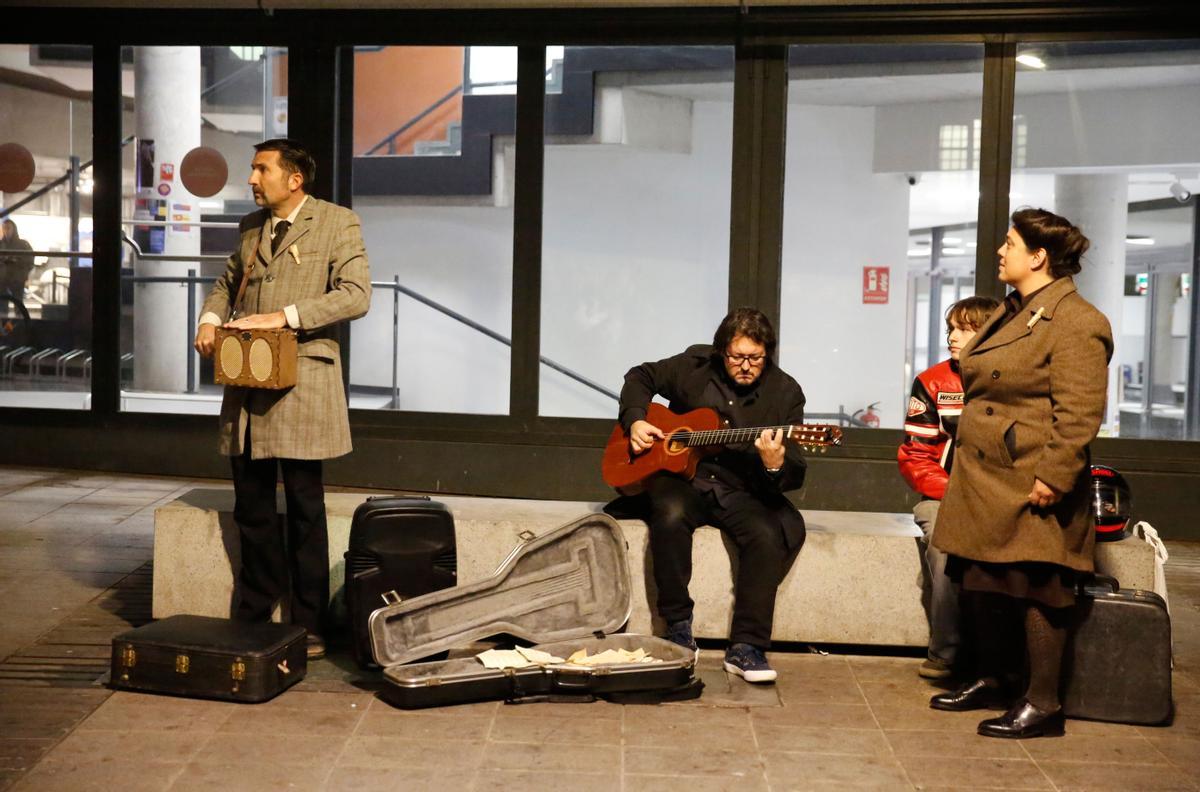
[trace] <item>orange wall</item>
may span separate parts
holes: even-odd
[[[355,155],[362,154],[463,82],[463,47],[389,47],[377,52],[356,52],[354,67],[354,115],[353,146]],[[444,104],[396,140],[396,154],[410,154],[415,140],[445,140],[447,124],[461,119],[462,97],[460,93]],[[376,154],[387,154],[385,148]]]

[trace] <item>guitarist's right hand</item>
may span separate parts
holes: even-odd
[[[639,454],[647,450],[652,446],[655,439],[662,440],[664,435],[661,429],[644,420],[637,420],[631,425],[629,433],[630,437],[630,447],[633,454]]]

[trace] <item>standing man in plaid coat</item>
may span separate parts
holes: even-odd
[[[236,499],[234,517],[240,531],[242,560],[236,618],[251,621],[268,621],[277,602],[289,594],[291,621],[308,629],[308,655],[314,659],[325,654],[322,625],[329,597],[328,544],[321,461],[346,454],[352,449],[336,324],[363,316],[369,308],[371,292],[369,270],[358,218],[352,211],[308,195],[315,176],[314,159],[295,141],[275,138],[256,145],[249,180],[259,210],[241,219],[239,244],[203,306],[195,346],[202,355],[212,356],[217,326],[246,330],[292,328],[298,332],[297,385],[281,391],[226,386],[220,416],[220,452],[231,457]],[[287,544],[279,528],[276,510],[277,470],[282,470],[287,507]],[[241,306],[232,305],[243,278],[248,278]]]

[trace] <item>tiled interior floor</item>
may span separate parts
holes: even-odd
[[[781,676],[775,687],[751,687],[721,672],[719,649],[705,649],[700,663],[707,690],[699,701],[659,706],[596,704],[478,704],[415,712],[398,711],[373,695],[374,678],[358,673],[344,651],[312,665],[306,680],[268,704],[242,705],[108,691],[97,679],[107,660],[107,638],[146,617],[153,509],[202,481],[0,468],[0,754],[0,790],[229,790],[324,789],[450,790],[511,788],[589,790],[982,789],[1200,789],[1200,544],[1167,543],[1173,555],[1167,570],[1176,639],[1175,699],[1178,713],[1173,726],[1152,728],[1069,721],[1066,738],[1012,742],[977,737],[974,727],[984,714],[933,712],[926,704],[934,689],[916,676],[917,658],[774,652],[771,657]]]

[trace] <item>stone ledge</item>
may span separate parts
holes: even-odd
[[[921,605],[919,533],[909,514],[804,510],[809,537],[778,592],[774,636],[781,641],[910,646],[926,646],[929,632]],[[240,551],[232,518],[233,492],[228,489],[195,489],[155,512],[153,616],[159,618],[181,613],[228,617],[232,603],[234,572],[240,565]],[[517,544],[522,530],[542,534],[584,514],[599,511],[600,503],[437,496],[454,514],[460,584],[489,576]],[[731,550],[721,531],[705,528],[695,533],[692,595],[696,603],[695,632],[700,638],[726,638],[732,607]],[[621,520],[628,547],[634,599],[628,630],[649,633],[662,626],[651,620],[653,585],[647,554],[647,528],[641,520]],[[1097,568],[1118,578],[1126,588],[1153,588],[1154,556],[1149,546],[1137,539],[1097,547]],[[366,494],[327,493],[332,598],[338,606],[344,581],[344,554],[354,509],[366,499]]]

